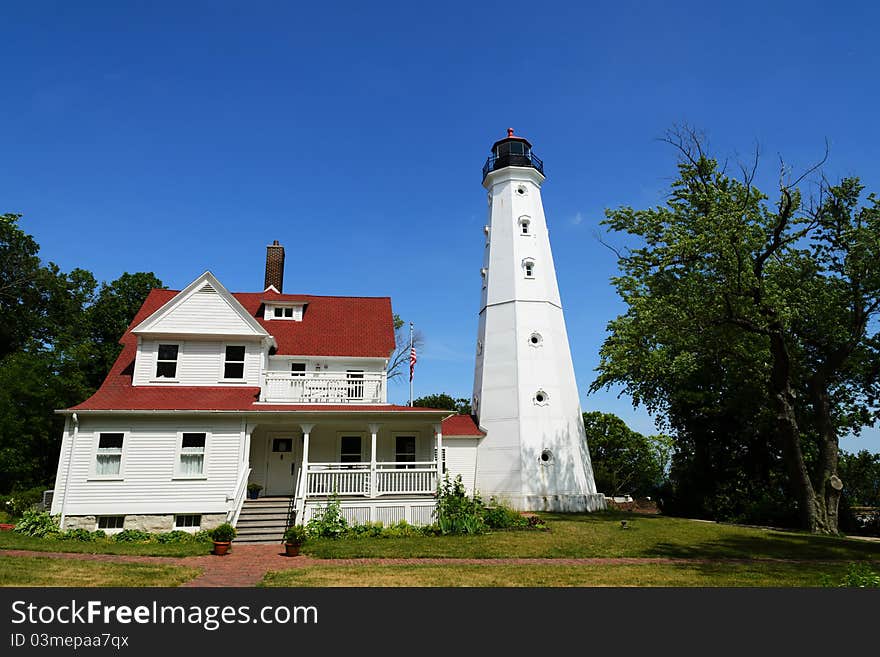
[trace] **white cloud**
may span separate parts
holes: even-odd
[[[575,216],[571,219],[570,223],[576,226],[581,224],[583,220],[583,217],[581,212],[577,212]]]

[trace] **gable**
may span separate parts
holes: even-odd
[[[188,334],[234,336],[247,336],[264,337],[268,335],[265,330],[219,282],[210,272],[206,272],[133,329],[132,333],[141,334],[184,335]]]

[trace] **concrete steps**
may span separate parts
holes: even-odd
[[[255,500],[246,499],[242,507],[236,527],[237,531],[236,543],[241,544],[268,543],[280,543],[287,526],[291,497],[263,497]]]

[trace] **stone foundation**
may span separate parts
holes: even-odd
[[[174,530],[174,514],[151,515],[147,514],[127,514],[125,516],[123,528],[144,531],[152,533],[162,533]],[[66,516],[64,529],[84,529],[93,532],[97,527],[97,516],[93,515],[83,516]],[[200,530],[210,530],[226,521],[226,513],[218,514],[202,514]],[[111,514],[115,516],[124,514]]]

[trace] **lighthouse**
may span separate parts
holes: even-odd
[[[578,392],[542,201],[543,163],[532,151],[531,143],[508,129],[507,137],[495,142],[483,170],[483,185],[488,192],[488,223],[484,226],[485,250],[481,274],[482,283],[472,407],[486,436],[478,445],[476,488],[485,498],[494,497],[517,509],[574,512],[604,509],[604,495],[597,493],[582,418]]]

